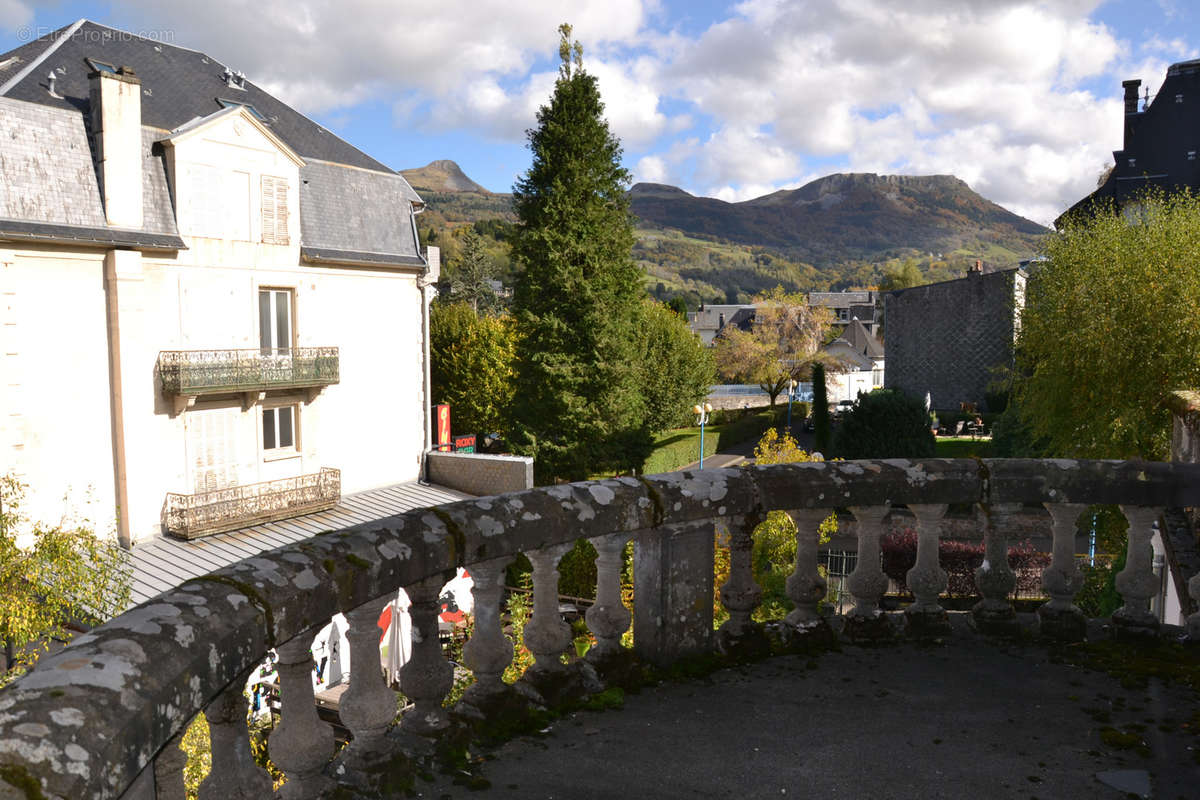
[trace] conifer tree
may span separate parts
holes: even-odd
[[[582,45],[571,40],[571,26],[559,27],[561,67],[550,102],[537,112],[538,127],[528,133],[533,164],[514,186],[514,205],[518,220],[512,245],[519,272],[512,305],[521,330],[511,443],[515,448],[533,456],[539,484],[558,478],[579,479],[598,472],[640,466],[651,445],[644,404],[638,385],[637,342],[643,273],[631,257],[634,238],[627,194],[631,174],[621,165],[621,146],[605,121],[596,78],[582,69]]]

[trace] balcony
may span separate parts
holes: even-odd
[[[168,493],[165,500],[164,521],[167,532],[181,539],[191,539],[252,525],[330,509],[340,501],[340,469],[323,468],[316,473],[192,494]]]
[[[284,350],[267,352],[257,349],[161,351],[156,362],[162,394],[174,401],[176,413],[193,404],[196,396],[237,393],[252,397],[263,391],[279,389],[306,389],[314,393],[326,386],[339,383],[339,349],[335,347],[297,347]]]
[[[805,795],[816,786],[847,796],[1097,797],[1097,785],[1070,785],[1054,768],[1088,773],[1120,765],[1126,756],[1106,748],[1090,707],[1113,694],[1085,672],[1017,657],[1042,641],[1071,643],[1103,637],[1117,649],[1184,636],[1185,628],[1164,629],[1149,609],[1159,587],[1149,543],[1164,508],[1200,506],[1200,465],[1110,461],[933,459],[811,463],[700,471],[552,486],[415,511],[312,537],[190,581],[81,636],[0,693],[0,788],[57,798],[182,797],[180,735],[196,714],[204,713],[211,729],[212,769],[200,797],[270,797],[270,780],[249,758],[243,685],[270,648],[277,652],[282,713],[269,741],[271,761],[287,776],[279,798],[400,797],[440,737],[475,730],[518,708],[552,707],[619,683],[630,669],[668,669],[696,659],[740,659],[764,655],[764,639],[790,651],[723,678],[682,687],[665,713],[643,707],[670,689],[639,695],[642,705],[579,726],[555,726],[549,763],[490,761],[497,796],[538,795],[539,773],[567,780],[577,796],[693,796],[656,790],[664,773],[697,777],[721,771],[764,783],[785,772],[790,782],[749,796]],[[315,714],[311,637],[335,612],[347,613],[352,665],[378,662],[379,612],[402,586],[412,599],[412,658],[400,672],[399,688],[412,706],[395,722],[396,696],[379,669],[356,670],[339,708],[352,740],[338,751],[331,728]],[[1116,578],[1123,605],[1109,620],[1087,620],[1072,602],[1082,583],[1073,550],[1077,519],[1090,503],[1119,503],[1130,525],[1125,569]],[[981,601],[969,612],[947,614],[938,600],[947,587],[937,548],[949,504],[976,504],[987,559],[975,575]],[[797,523],[796,552],[786,589],[795,609],[766,627],[751,618],[762,594],[752,575],[752,530],[769,511],[785,511]],[[1012,515],[1042,507],[1052,534],[1052,559],[1041,580],[1047,600],[1035,613],[1017,614],[1009,597],[1016,581],[1006,556]],[[437,641],[440,586],[459,564],[474,576],[475,625],[460,659],[475,681],[455,707],[443,707],[456,675]],[[582,659],[565,660],[573,635],[558,613],[557,563],[583,537],[597,548],[596,601],[585,617],[596,642]],[[514,654],[499,614],[505,566],[521,552],[533,563],[533,610],[524,638],[534,660],[515,689],[501,679]],[[891,510],[902,503],[913,516],[918,536],[916,563],[906,580],[915,601],[902,612],[884,612],[879,542]],[[818,572],[819,525],[832,508],[853,528],[859,558],[847,583],[854,605],[843,617],[821,611],[826,579]],[[1150,740],[1158,728],[1145,724],[1156,706],[1173,710],[1175,730],[1195,709],[1157,683],[1130,696],[1128,713]],[[1186,793],[1195,768],[1180,732],[1145,764],[1164,765],[1166,796]],[[719,593],[730,619],[713,630],[713,543],[717,532],[730,543],[729,576]],[[621,600],[622,551],[634,540],[632,611]],[[666,729],[676,744],[659,761],[635,752]],[[744,676],[763,691],[731,701],[728,686]],[[617,740],[617,760],[589,759],[605,740]],[[1200,613],[1191,613],[1185,634],[1200,642]],[[1187,585],[1192,601],[1200,601],[1200,576]],[[752,765],[760,749],[776,759]],[[841,641],[841,652],[811,656]],[[621,642],[632,621],[633,649]],[[837,739],[842,728],[869,733]],[[830,739],[845,742],[844,750],[829,752]],[[805,784],[802,762],[818,779]]]

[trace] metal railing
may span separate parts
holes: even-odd
[[[269,521],[278,520],[329,509],[337,504],[341,494],[340,469],[323,468],[317,473],[191,494],[167,493],[163,520],[168,533],[180,538],[190,539]]]
[[[160,385],[165,395],[198,395],[250,391],[258,389],[319,387],[338,383],[340,367],[339,349],[335,347],[295,347],[282,349],[245,349],[160,351],[157,362]]]

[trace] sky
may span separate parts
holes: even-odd
[[[1141,78],[1153,94],[1171,63],[1200,57],[1200,5],[1191,0],[792,0],[748,0],[738,3],[692,0],[355,0],[68,1],[0,0],[0,53],[82,17],[212,55],[389,166],[401,170],[448,157],[489,190],[505,192],[530,164],[525,135],[552,91],[557,71],[557,25],[569,21],[584,49],[583,66],[598,78],[608,120],[624,147],[624,162],[635,180],[673,184],[695,194],[737,202],[838,172],[956,175],[987,198],[1044,225],[1092,189],[1122,138],[1122,79]]]

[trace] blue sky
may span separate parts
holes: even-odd
[[[585,49],[584,63],[599,79],[611,126],[624,142],[626,163],[636,179],[676,184],[696,194],[739,200],[794,186],[832,172],[955,174],[988,198],[1043,223],[1090,190],[1121,139],[1121,79],[1141,77],[1154,92],[1170,62],[1200,57],[1200,13],[1189,0],[1064,0],[1055,3],[1014,0],[843,0],[714,2],[707,0],[444,0],[441,4],[355,0],[338,2],[207,0],[202,4],[137,0],[86,3],[0,0],[0,52],[82,17],[205,52],[230,65],[377,158],[399,169],[452,158],[474,179],[495,191],[507,191],[529,162],[523,135],[554,85],[558,23],[571,21]]]

